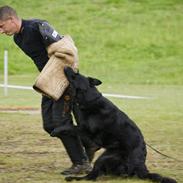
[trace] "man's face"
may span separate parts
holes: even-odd
[[[0,20],[0,32],[1,34],[5,34],[9,36],[11,36],[17,32],[17,28],[13,18],[9,17],[11,18],[9,18],[5,20]]]

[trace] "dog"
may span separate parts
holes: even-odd
[[[156,182],[165,183],[176,183],[176,180],[172,179],[173,178],[164,177],[156,173],[150,173],[147,168],[145,163],[147,151],[146,150],[146,144],[143,136],[140,130],[137,126],[129,117],[110,101],[106,98],[98,91],[96,87],[102,83],[100,80],[93,78],[84,76],[78,73],[75,73],[70,67],[64,68],[64,72],[73,90],[74,99],[79,108],[80,112],[80,120],[78,130],[78,132],[81,138],[86,136],[92,141],[99,147],[106,149],[98,158],[95,162],[93,168],[91,172],[84,176],[79,177],[75,176],[71,176],[64,178],[68,181],[77,180],[96,180],[98,176],[105,175],[112,175],[124,177],[131,177],[136,176],[142,179],[149,179]]]

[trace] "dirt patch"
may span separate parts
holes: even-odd
[[[16,113],[31,114],[39,114],[41,113],[39,108],[29,107],[28,107],[24,106],[26,107],[22,106],[23,107],[18,106],[16,107],[0,107],[0,112],[11,113]]]

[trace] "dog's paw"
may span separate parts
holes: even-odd
[[[74,180],[74,178],[70,176],[66,177],[65,176],[65,180],[68,182],[72,182],[70,181]]]

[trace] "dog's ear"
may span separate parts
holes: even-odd
[[[68,66],[66,66],[65,65],[64,70],[65,73],[70,72],[74,72],[72,68]]]
[[[70,81],[75,79],[75,76],[76,74],[71,67],[65,66],[64,68],[64,72],[68,80]]]
[[[99,80],[95,78],[89,77],[88,78],[89,82],[91,86],[97,86],[101,84],[103,83]]]

